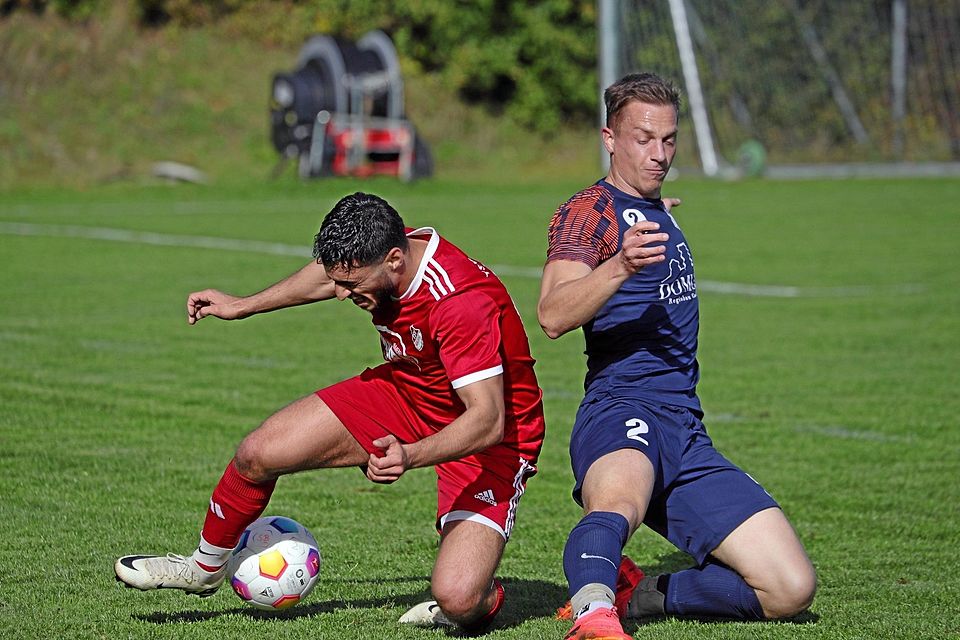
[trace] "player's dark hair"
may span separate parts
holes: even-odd
[[[371,194],[359,192],[341,198],[325,217],[314,240],[313,257],[326,267],[352,268],[368,266],[382,260],[390,250],[396,247],[406,251],[408,244],[403,221],[395,209],[383,199]]]
[[[606,110],[606,123],[609,128],[614,125],[617,115],[628,103],[635,101],[647,104],[664,106],[673,105],[679,115],[680,107],[680,90],[671,82],[653,73],[644,72],[628,74],[607,88],[604,93],[604,99]]]

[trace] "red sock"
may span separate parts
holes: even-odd
[[[231,460],[213,492],[202,530],[202,537],[207,543],[223,548],[233,548],[237,543],[244,529],[262,514],[268,503],[276,484],[276,479],[260,484],[255,483],[243,476],[237,471],[233,460]]]
[[[463,626],[464,630],[470,632],[477,632],[485,630],[493,621],[498,614],[502,607],[505,599],[504,593],[504,589],[500,580],[495,578],[493,587],[496,589],[496,600],[494,605],[491,610],[482,617],[476,621]]]

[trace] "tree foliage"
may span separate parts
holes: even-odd
[[[596,42],[595,3],[591,0],[218,0],[134,0],[143,28],[171,25],[189,27],[225,22],[266,42],[300,43],[316,32],[355,39],[371,29],[381,29],[390,35],[405,63],[423,71],[437,74],[467,102],[483,104],[496,113],[504,113],[523,125],[544,134],[572,120],[590,123],[596,108]],[[53,11],[69,18],[83,19],[93,12],[102,0],[13,0],[12,6]]]

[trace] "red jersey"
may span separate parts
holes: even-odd
[[[373,323],[379,332],[384,358],[393,368],[393,379],[400,393],[428,425],[438,431],[462,414],[465,408],[455,390],[471,383],[498,375],[504,376],[505,432],[502,444],[535,461],[544,435],[542,396],[534,371],[534,363],[521,319],[514,303],[499,278],[488,269],[442,238],[433,228],[425,227],[407,232],[408,238],[427,240],[428,244],[415,276],[407,290],[390,304],[373,312]]]

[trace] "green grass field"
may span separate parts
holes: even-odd
[[[8,192],[0,196],[0,288],[4,292],[0,328],[0,638],[441,638],[444,632],[398,628],[396,617],[426,595],[435,547],[433,471],[416,470],[392,486],[372,485],[354,469],[306,473],[282,479],[267,513],[292,516],[312,528],[325,555],[321,582],[305,604],[276,616],[256,613],[226,589],[206,601],[167,592],[140,593],[114,584],[112,561],[126,552],[192,551],[210,492],[241,437],[284,403],[379,361],[379,342],[366,314],[352,305],[330,302],[229,323],[212,320],[188,327],[184,309],[187,292],[206,287],[251,294],[301,266],[321,217],[341,194],[362,188],[391,199],[410,225],[430,225],[502,274],[527,324],[545,400],[549,430],[537,477],[530,481],[501,570],[507,590],[507,604],[490,639],[561,638],[568,626],[550,617],[566,596],[560,556],[568,529],[578,520],[566,444],[581,390],[583,359],[579,334],[550,342],[536,326],[535,307],[549,215],[580,183],[492,187],[439,181],[403,185],[389,181],[297,183],[291,180],[239,189],[111,186],[84,192],[51,190]],[[793,622],[769,624],[659,619],[627,627],[636,638],[960,638],[960,581],[955,561],[960,544],[960,374],[960,181],[716,182],[680,180],[667,187],[685,202],[677,212],[697,259],[702,316],[701,357],[706,424],[719,448],[769,488],[793,521],[819,572],[819,590],[811,611]],[[651,573],[686,567],[690,560],[650,532],[640,531],[627,552]],[[302,246],[303,259],[281,249]]]

